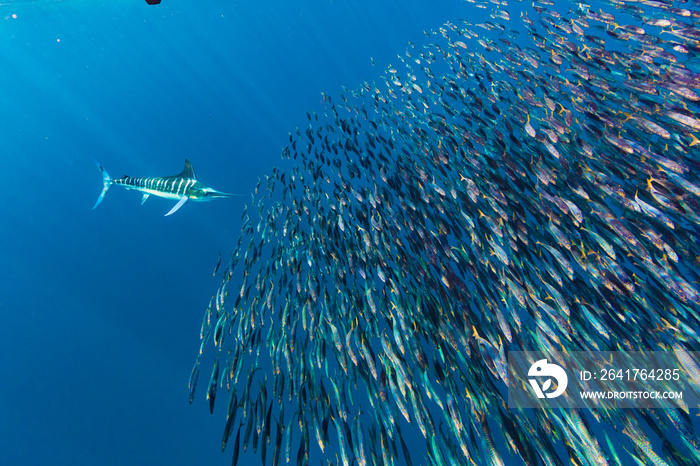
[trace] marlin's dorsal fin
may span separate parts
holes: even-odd
[[[195,179],[196,179],[196,175],[193,167],[190,161],[186,157],[183,171],[179,174],[175,176],[176,178]]]

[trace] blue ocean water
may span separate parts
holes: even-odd
[[[321,93],[335,97],[344,89],[358,89],[366,81],[386,89],[380,74],[412,43],[423,45],[436,39],[423,34],[450,21],[491,22],[495,0],[484,10],[466,1],[368,1],[244,2],[164,0],[152,7],[142,0],[103,2],[68,0],[19,1],[0,3],[0,129],[2,136],[0,174],[5,199],[0,203],[0,371],[0,464],[230,464],[232,445],[220,453],[226,394],[219,396],[213,417],[204,396],[214,355],[205,352],[195,403],[188,405],[188,379],[199,345],[199,330],[203,311],[222,279],[211,274],[221,253],[223,270],[241,229],[241,213],[256,185],[279,164],[290,133],[309,127],[308,114],[325,112]],[[103,184],[92,158],[99,160],[113,177],[172,175],[182,170],[184,159],[189,157],[204,184],[243,196],[185,206],[171,217],[164,217],[175,202],[152,197],[142,206],[139,194],[113,186],[97,210],[90,210]],[[510,27],[527,35],[519,14],[525,4],[509,4]],[[632,445],[613,426],[595,423],[595,435],[605,432],[631,449]],[[426,441],[416,429],[402,436],[419,451]],[[506,444],[503,432],[495,421],[488,420],[496,444]],[[558,1],[550,10],[564,13],[572,4]],[[260,463],[248,450],[238,464]],[[311,465],[319,463],[317,446],[312,443]],[[507,58],[490,51],[485,57],[496,62]],[[495,39],[499,30],[474,29]],[[618,24],[601,27],[596,33],[602,36]],[[324,457],[334,460],[333,442]],[[563,459],[568,456],[563,445],[556,445]],[[426,458],[416,456],[413,464],[425,464]],[[507,465],[516,459],[503,455]],[[356,402],[368,403],[360,393]]]
[[[423,32],[476,10],[459,1],[292,1],[251,2],[163,0],[161,5],[149,6],[142,0],[100,2],[77,0],[13,1],[0,3],[0,179],[3,189],[0,217],[0,465],[229,464],[231,455],[219,452],[223,417],[209,414],[201,391],[192,407],[187,403],[187,381],[199,341],[198,331],[203,311],[219,281],[211,276],[220,251],[226,257],[236,244],[241,211],[256,183],[278,163],[289,133],[308,124],[304,112],[320,109],[321,93],[333,94],[375,79],[409,43],[425,41]],[[185,206],[173,216],[163,217],[174,203],[152,197],[141,207],[139,194],[112,187],[97,210],[90,210],[102,186],[91,157],[98,159],[112,176],[161,176],[179,173],[187,156],[205,185],[246,196]]]

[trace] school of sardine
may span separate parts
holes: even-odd
[[[594,5],[546,0],[519,5],[525,12],[516,17],[505,1],[476,2],[483,20],[456,20],[426,34],[425,45],[412,44],[382,75],[382,81],[323,98],[324,111],[307,114],[308,126],[291,133],[281,166],[260,182],[242,216],[241,236],[202,320],[200,351],[190,377],[190,403],[194,398],[205,351],[214,352],[212,369],[206,369],[206,397],[213,412],[216,400],[227,405],[221,450],[230,449],[234,466],[248,448],[266,464],[483,465],[700,464],[700,442],[693,421],[697,408],[676,400],[666,409],[622,409],[511,410],[506,403],[509,382],[506,357],[508,351],[668,351],[676,355],[698,386],[700,369],[690,353],[700,348],[700,1],[611,0]]]

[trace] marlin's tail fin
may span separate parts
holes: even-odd
[[[102,175],[103,179],[103,189],[96,202],[93,207],[94,210],[101,202],[112,183],[112,180],[109,175],[101,164],[97,160],[93,158],[93,160],[100,171]]]

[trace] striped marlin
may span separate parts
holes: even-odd
[[[124,176],[118,179],[112,179],[101,164],[93,159],[103,177],[103,189],[93,208],[94,209],[100,204],[109,188],[113,185],[119,185],[129,189],[134,189],[143,193],[141,204],[151,195],[178,200],[177,204],[165,215],[170,215],[174,213],[188,201],[206,201],[216,198],[223,198],[237,195],[220,192],[204,185],[198,181],[193,167],[189,160],[185,158],[185,163],[183,171],[177,175],[165,177],[136,177]]]

